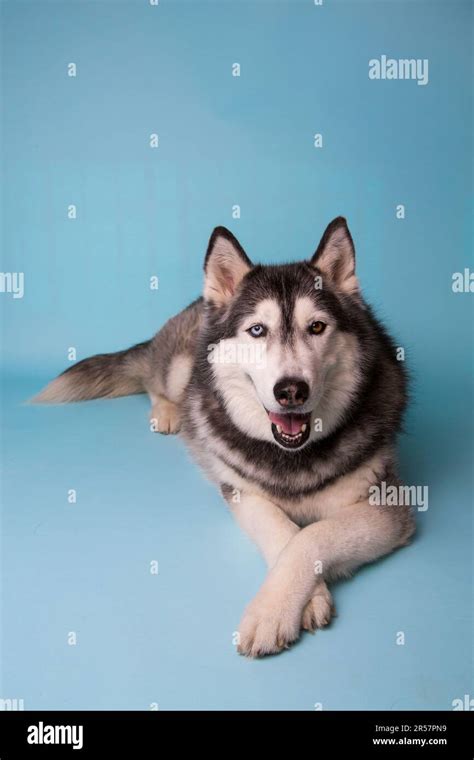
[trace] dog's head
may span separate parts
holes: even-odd
[[[364,332],[363,305],[355,273],[355,251],[345,219],[339,217],[329,224],[312,259],[298,263],[272,266],[253,265],[237,240],[227,229],[218,226],[212,234],[205,260],[204,298],[206,302],[208,351],[214,385],[235,425],[249,436],[274,443],[286,450],[299,450],[311,440],[327,436],[341,420],[349,407],[360,382],[361,351],[360,338]]]

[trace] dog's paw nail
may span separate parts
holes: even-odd
[[[329,624],[333,616],[334,607],[331,595],[325,584],[323,588],[319,588],[316,594],[308,602],[303,612],[301,625],[303,629],[314,633],[319,628],[323,628]]]
[[[299,635],[299,614],[283,601],[278,600],[262,601],[249,607],[243,618],[239,628],[240,640],[236,651],[249,657],[255,658],[279,653],[289,648]]]

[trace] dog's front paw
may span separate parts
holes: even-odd
[[[309,601],[304,609],[301,624],[303,629],[313,632],[317,629],[328,625],[335,613],[335,608],[331,594],[325,582],[321,582],[317,587],[315,593]]]
[[[266,599],[258,595],[247,608],[239,626],[239,641],[237,649],[240,654],[250,657],[258,657],[278,653],[287,648],[299,637],[300,629],[300,619],[301,613],[290,606],[284,600],[270,597]]]

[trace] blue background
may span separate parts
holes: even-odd
[[[451,709],[452,701],[472,692],[472,391],[470,387],[473,295],[451,291],[452,274],[472,265],[471,160],[472,154],[470,6],[467,2],[300,2],[147,2],[41,2],[2,2],[3,56],[3,184],[2,270],[25,272],[24,299],[2,293],[2,564],[3,568],[1,697],[24,699],[25,708],[148,709],[154,701],[163,709],[314,709],[315,702],[327,709]],[[231,642],[243,609],[264,579],[263,560],[233,522],[216,490],[206,483],[178,440],[150,434],[145,396],[42,409],[22,403],[68,364],[67,349],[75,346],[78,359],[144,340],[200,292],[204,250],[214,225],[230,226],[253,259],[265,262],[305,258],[312,253],[327,223],[339,213],[347,216],[358,250],[358,269],[364,292],[404,348],[413,376],[413,401],[401,445],[402,472],[407,483],[429,486],[429,511],[418,513],[419,532],[414,544],[333,588],[339,616],[329,629],[308,636],[287,653],[260,661],[239,659]],[[429,58],[429,82],[368,80],[368,60],[382,56]],[[77,204],[77,220],[67,219],[68,204]],[[159,149],[148,147],[151,133],[159,134]],[[314,133],[323,134],[323,149],[313,147]],[[394,215],[399,203],[407,207],[404,221]],[[69,62],[77,63],[77,77],[66,76]],[[68,631],[77,632],[77,646],[67,645]],[[159,291],[150,290],[149,277],[159,276]],[[77,504],[68,503],[67,491],[77,489]],[[232,205],[241,205],[241,219],[232,219]],[[150,575],[150,561],[159,561],[159,575]],[[241,63],[241,78],[231,76],[234,62]],[[395,644],[399,631],[405,632],[405,646]]]

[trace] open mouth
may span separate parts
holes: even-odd
[[[268,416],[272,424],[272,432],[275,439],[281,446],[290,449],[295,449],[300,447],[308,440],[310,433],[311,417],[311,413],[302,414],[292,413],[276,413],[267,411]]]

